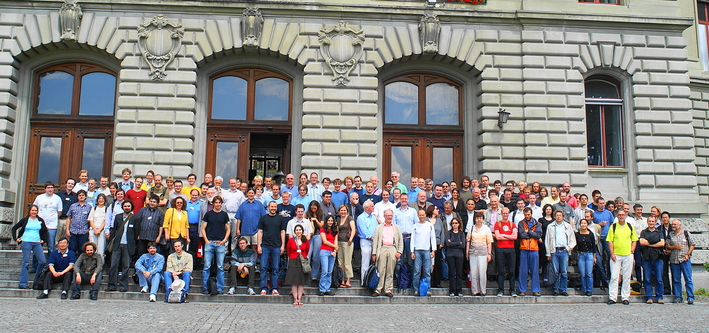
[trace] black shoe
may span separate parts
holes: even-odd
[[[606,303],[609,305],[617,304],[616,303],[616,301],[610,300]]]
[[[67,293],[64,292],[62,293],[60,298],[63,300],[66,300],[67,298]]]
[[[37,299],[48,299],[48,294],[47,294],[43,292],[41,293],[40,294],[40,295],[35,298]]]
[[[624,305],[629,305],[629,301],[627,300],[623,300],[622,303]]]
[[[90,300],[96,301],[97,299],[97,292],[93,291],[91,291],[89,297]]]
[[[117,289],[115,286],[111,286],[107,287],[106,291],[110,292],[114,292],[118,290]]]
[[[676,297],[674,301],[674,303],[679,303],[679,304],[683,303],[683,301],[682,297]]]
[[[554,291],[552,294],[552,296],[557,296],[560,294],[558,292]]]
[[[126,292],[128,291],[127,288],[121,287],[120,289],[119,287],[119,292]]]
[[[694,300],[693,299],[689,299],[687,302],[688,305],[692,305],[694,304]]]
[[[592,292],[591,291],[587,291],[589,292],[586,292],[586,296],[590,296],[588,297],[592,296]]]
[[[325,292],[320,291],[319,294],[319,296],[324,296],[325,294]]]
[[[69,298],[72,300],[80,299],[81,298],[81,294],[79,293],[75,293]]]
[[[328,291],[323,294],[327,295],[332,295],[331,291]]]
[[[31,288],[28,286],[19,286],[18,289],[20,289],[27,290]]]
[[[570,295],[566,292],[561,292],[560,295],[563,296],[568,296]]]
[[[203,289],[202,292],[202,294],[207,295],[209,295],[210,294],[208,290],[207,289]]]

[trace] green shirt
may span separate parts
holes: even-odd
[[[631,228],[627,222],[623,226],[619,223],[615,223],[610,226],[606,240],[609,242],[613,242],[614,247],[613,254],[622,256],[626,256],[631,254],[631,247],[633,241],[638,241],[637,231]]]

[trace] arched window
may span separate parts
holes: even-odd
[[[254,175],[271,176],[278,170],[285,171],[289,169],[290,149],[292,86],[290,79],[277,73],[259,69],[235,69],[213,76],[210,80],[210,94],[208,126],[208,146],[206,166],[207,171],[221,176],[225,179],[236,177],[252,179]]]
[[[587,148],[588,165],[594,167],[624,167],[624,147],[623,143],[624,127],[622,107],[623,101],[619,83],[611,78],[600,76],[593,76],[585,80],[586,102]]]
[[[389,175],[393,170],[400,173],[401,182],[408,186],[411,176],[430,178],[437,182],[448,181],[462,177],[462,151],[461,146],[464,130],[462,119],[462,88],[458,83],[439,76],[427,74],[410,74],[393,78],[385,82],[384,93],[384,139],[385,143],[384,174]]]
[[[32,113],[30,119],[31,133],[28,163],[27,183],[29,187],[27,202],[31,202],[34,194],[42,192],[44,182],[49,181],[61,184],[68,177],[76,178],[80,170],[87,169],[91,178],[98,178],[111,172],[116,88],[116,74],[103,67],[87,63],[67,63],[46,68],[36,73]]]

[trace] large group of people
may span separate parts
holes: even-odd
[[[28,288],[29,271],[46,272],[44,288],[38,298],[47,298],[53,282],[62,282],[62,298],[66,298],[73,283],[71,299],[81,298],[81,284],[92,284],[89,298],[96,300],[105,260],[110,263],[108,291],[128,291],[129,268],[134,268],[142,292],[155,302],[161,281],[168,288],[176,279],[184,279],[188,294],[193,269],[202,269],[202,293],[236,293],[238,280],[246,279],[248,295],[279,295],[279,287],[290,285],[294,305],[302,304],[303,286],[317,281],[319,296],[333,294],[332,288],[350,288],[357,271],[363,283],[370,265],[375,265],[381,277],[371,295],[392,297],[394,288],[412,288],[414,295],[427,296],[422,285],[438,288],[447,278],[451,297],[461,297],[467,281],[473,296],[487,296],[487,281],[497,279],[497,296],[505,296],[505,279],[509,297],[539,296],[552,268],[552,295],[568,296],[567,288],[576,288],[590,297],[595,285],[608,289],[608,304],[629,303],[631,276],[643,282],[647,303],[663,303],[663,295],[673,292],[676,302],[683,302],[682,277],[684,281],[688,305],[694,302],[690,262],[695,243],[678,218],[672,221],[670,213],[653,206],[646,217],[640,204],[631,205],[620,197],[607,201],[597,189],[590,194],[572,193],[570,183],[548,186],[511,180],[490,182],[489,177],[471,178],[434,184],[432,180],[411,176],[409,188],[401,183],[397,171],[381,185],[375,175],[365,182],[360,176],[321,180],[318,173],[287,175],[281,180],[258,176],[249,181],[231,177],[224,188],[224,179],[206,173],[201,184],[194,173],[186,176],[186,182],[149,171],[144,177],[133,177],[130,169],[123,170],[121,179],[110,183],[108,177],[93,179],[82,169],[78,182],[70,178],[56,194],[53,182],[45,183],[45,192],[36,198],[27,215],[12,227],[13,238],[21,245],[23,255],[19,288]],[[570,262],[579,266],[580,279],[571,286],[568,271]],[[225,286],[225,265],[229,267],[230,285]],[[254,277],[259,272],[258,287]]]

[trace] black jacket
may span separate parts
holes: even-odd
[[[121,239],[123,235],[124,226],[124,213],[116,215],[114,222],[114,228],[111,230],[108,242],[107,249],[110,252],[114,252],[119,248]],[[134,255],[136,251],[136,240],[140,230],[140,223],[136,223],[135,216],[131,216],[125,223],[129,223],[126,229],[127,235],[127,248],[130,255]]]
[[[28,217],[24,217],[17,223],[13,226],[11,230],[13,238],[13,240],[18,240],[16,239],[21,238],[24,233],[26,225],[28,222]],[[40,234],[40,238],[45,244],[49,244],[49,236],[48,229],[46,226],[45,222],[42,218],[38,216],[37,218],[41,225]]]

